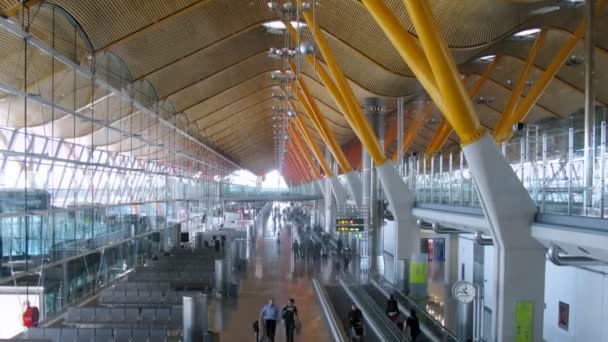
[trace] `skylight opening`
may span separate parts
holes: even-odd
[[[528,29],[518,32],[513,35],[515,37],[527,37],[532,36],[538,34],[541,30],[538,28],[531,28],[533,29]]]
[[[479,61],[485,61],[483,62],[492,61],[496,58],[496,55],[486,55],[488,56],[483,56],[478,58]]]
[[[272,21],[261,24],[266,28],[269,29],[281,30],[285,30],[286,28],[283,22],[279,20],[275,20],[277,21]],[[300,27],[305,27],[306,23],[294,21],[290,22],[294,29],[298,29]]]

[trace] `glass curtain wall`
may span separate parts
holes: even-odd
[[[225,160],[201,144],[195,132],[185,134],[188,123],[184,113],[176,113],[170,101],[159,99],[150,83],[142,80],[133,82],[125,65],[117,55],[111,53],[95,54],[85,34],[71,17],[58,7],[46,3],[34,12],[26,11],[18,22],[0,18],[0,160],[0,286],[41,286],[45,288],[44,315],[52,314],[85,297],[167,246],[167,236],[178,225],[197,222],[218,199],[216,179],[220,179],[233,170]]]

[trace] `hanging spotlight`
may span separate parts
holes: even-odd
[[[296,116],[296,112],[295,111],[290,109],[290,110],[287,111],[288,118],[289,117],[294,117]]]
[[[276,1],[272,0],[267,2],[267,6],[269,10],[277,10],[278,8],[278,3]]]
[[[314,43],[310,41],[305,41],[301,43],[298,48],[300,54],[303,55],[309,55],[314,53],[315,49]]]

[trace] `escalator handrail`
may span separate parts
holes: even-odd
[[[332,304],[328,299],[329,298],[327,294],[316,278],[313,278],[312,283],[316,294],[327,321],[330,331],[334,341],[341,342],[348,342],[349,340],[345,331],[341,328],[341,324],[339,323],[337,318],[337,314]]]
[[[393,322],[390,322],[384,313],[372,299],[364,291],[358,291],[350,279],[342,277],[338,281],[348,295],[362,312],[370,323],[369,325],[376,335],[383,341],[402,341],[411,342],[410,338],[401,332],[397,333],[397,329]],[[347,283],[348,280],[351,284]]]
[[[450,342],[458,342],[457,336],[439,322],[416,303],[408,297],[403,294],[400,291],[394,290],[391,285],[391,289],[394,295],[403,301],[405,301],[409,306],[414,308],[420,315],[424,316],[425,320],[421,322],[421,329],[424,334],[430,338],[432,338],[436,341],[446,341],[445,338],[448,337]],[[388,297],[388,292],[380,282],[372,277],[369,282]],[[409,317],[409,311],[398,300],[400,309],[406,317]],[[437,333],[433,333],[438,329],[442,338],[438,338]],[[429,322],[434,326],[430,328],[426,323]]]

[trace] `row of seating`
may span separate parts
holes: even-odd
[[[162,291],[139,291],[141,292],[133,291],[110,291],[108,292],[103,292],[100,297],[100,304],[105,305],[122,305],[127,306],[158,305],[162,306],[173,305],[177,305],[181,304],[183,295],[186,293],[177,291],[167,292],[164,296]]]
[[[125,324],[132,325],[136,323],[151,324],[159,324],[171,326],[182,324],[182,309],[166,307],[160,308],[131,308],[83,307],[70,307],[66,313],[65,320],[65,325],[78,326],[106,326],[110,324]]]
[[[163,342],[167,341],[167,329],[154,329],[108,328],[31,328],[19,336],[20,339],[31,341],[70,342]]]
[[[174,282],[213,283],[213,276],[209,274],[209,272],[197,274],[187,273],[166,273],[134,273],[129,276],[129,280],[152,282],[156,281],[167,282],[176,283]]]
[[[118,290],[148,290],[169,289],[170,287],[170,282],[149,282],[127,281],[119,282],[112,285],[109,289]]]

